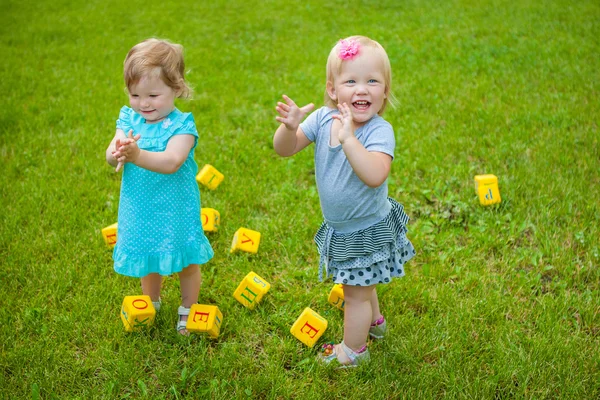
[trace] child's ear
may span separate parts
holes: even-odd
[[[335,88],[332,82],[331,81],[327,81],[326,86],[326,90],[331,100],[336,101],[337,101],[337,95],[335,91]]]

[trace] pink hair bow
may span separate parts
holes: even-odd
[[[354,58],[358,54],[360,45],[358,41],[350,39],[351,40],[343,40],[343,39],[338,42],[339,46],[339,52],[338,54],[341,60],[350,60]]]

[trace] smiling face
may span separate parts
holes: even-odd
[[[327,92],[330,98],[337,104],[347,103],[352,113],[354,123],[357,127],[365,124],[383,108],[384,102],[387,97],[384,66],[381,60],[377,55],[375,49],[369,48],[363,48],[359,56],[351,60],[347,60],[343,62],[339,73],[334,76],[333,82],[327,81]]]
[[[145,119],[147,123],[156,123],[162,120],[174,110],[174,101],[178,94],[170,87],[168,87],[156,73],[151,75],[142,77],[137,83],[132,84],[129,88],[129,99],[131,108]]]

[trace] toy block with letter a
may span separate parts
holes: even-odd
[[[479,197],[480,205],[489,205],[499,203],[501,202],[500,192],[498,186],[498,178],[494,175],[488,174],[486,175],[477,175],[474,177],[475,183],[475,189]]]
[[[104,240],[108,247],[113,248],[115,245],[117,241],[117,237],[118,223],[115,223],[102,229],[102,233]]]
[[[210,208],[201,208],[201,217],[203,230],[206,232],[215,232],[218,230],[220,223],[220,214],[217,210]]]
[[[309,347],[313,347],[325,331],[327,328],[328,322],[317,313],[310,308],[306,307],[300,316],[293,325],[290,330],[291,334],[303,343]]]
[[[260,232],[259,232],[245,228],[239,228],[234,235],[230,252],[233,253],[239,250],[252,253],[257,253],[260,241],[261,236]]]
[[[217,171],[212,165],[206,164],[201,170],[196,177],[197,181],[205,186],[209,189],[212,190],[216,189],[219,184],[223,181],[224,175]]]
[[[219,335],[221,326],[223,319],[223,315],[217,306],[198,304],[194,304],[191,308],[186,325],[186,329],[190,332],[197,333],[208,333],[211,338],[217,338]]]
[[[328,299],[328,302],[339,309],[343,311],[344,309],[345,304],[343,286],[340,284],[335,284],[330,292]]]
[[[120,316],[127,332],[138,331],[143,329],[153,324],[156,315],[156,311],[149,296],[145,295],[141,295],[137,296],[125,296],[121,309]]]
[[[252,310],[260,302],[262,298],[269,290],[271,285],[266,281],[255,273],[251,272],[244,277],[244,278],[233,294],[234,298],[246,307]]]

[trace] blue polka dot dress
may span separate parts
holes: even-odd
[[[195,178],[198,168],[193,156],[195,145],[180,169],[172,174],[163,174],[147,170],[130,163],[124,164],[118,215],[118,240],[113,252],[114,268],[117,273],[133,277],[143,277],[151,273],[168,275],[179,272],[191,264],[204,264],[212,258],[214,253],[203,231],[200,219],[200,193]],[[176,108],[163,121],[153,124],[146,124],[145,119],[128,107],[122,107],[116,126],[127,134],[130,129],[141,136],[137,143],[141,149],[154,152],[165,151],[169,138],[179,134],[190,134],[198,138],[195,122],[191,113],[183,113]]]

